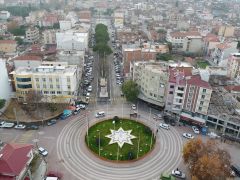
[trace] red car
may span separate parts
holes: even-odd
[[[63,174],[59,172],[55,171],[49,171],[46,176],[49,177],[58,177],[60,180],[63,176]]]

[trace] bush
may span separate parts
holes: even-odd
[[[148,127],[146,125],[144,131],[147,135],[151,135],[152,133],[151,129]]]
[[[120,121],[119,117],[118,116],[114,116],[113,120],[114,120],[117,125]]]
[[[0,109],[4,107],[6,100],[4,99],[0,99]]]

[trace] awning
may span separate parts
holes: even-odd
[[[158,101],[151,99],[145,96],[144,94],[140,93],[138,96],[138,98],[144,101],[158,106],[163,107],[164,107],[164,103],[162,103]]]
[[[181,113],[180,118],[182,120],[190,122],[194,124],[199,125],[201,126],[205,124],[206,120],[199,117],[193,116],[190,115],[185,113]]]

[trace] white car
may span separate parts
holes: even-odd
[[[187,176],[183,173],[181,173],[183,172],[177,169],[176,170],[172,170],[172,175],[178,178],[185,179],[186,177]]]
[[[192,126],[192,129],[195,134],[199,134],[199,130],[196,126]]]
[[[220,138],[220,136],[219,136],[215,133],[213,132],[211,132],[207,134],[209,137],[213,139]]]
[[[16,129],[25,129],[26,127],[27,126],[23,124],[19,124],[14,127]]]
[[[187,138],[188,139],[193,139],[194,137],[192,134],[188,133],[183,133],[183,137]]]
[[[160,123],[159,126],[160,127],[164,129],[170,130],[168,129],[170,129],[168,124],[162,123]]]
[[[43,156],[47,156],[48,154],[47,150],[42,147],[40,147],[38,148],[39,154],[41,154]]]
[[[132,104],[131,108],[133,109],[131,110],[136,110],[136,105],[134,104]]]
[[[80,104],[76,106],[79,107],[81,109],[86,109],[86,105],[82,104]]]
[[[104,117],[105,116],[105,112],[103,111],[99,112],[97,112],[95,116],[97,118]]]
[[[88,92],[92,92],[92,86],[89,86],[88,88]]]

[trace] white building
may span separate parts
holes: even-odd
[[[168,72],[167,74],[168,65],[164,63],[150,62],[145,62],[141,61],[143,62],[138,62],[134,63],[133,70],[133,79],[138,85],[140,89],[140,93],[138,98],[139,98],[145,101],[158,106],[163,107],[165,103],[167,80],[168,82]]]
[[[79,72],[79,69],[77,65],[69,65],[65,62],[43,62],[41,65],[35,68],[21,67],[17,68],[16,70],[11,73],[13,75],[15,84],[16,91],[16,95],[19,100],[26,101],[26,95],[30,91],[34,91],[39,93],[43,96],[42,101],[55,102],[68,102],[76,96],[78,91],[79,84],[81,76]]]
[[[2,59],[0,59],[0,82],[1,86],[0,95],[0,99],[8,99],[10,98],[11,90],[11,89],[8,76],[6,65],[6,61]]]
[[[61,20],[63,21],[59,21],[60,26],[60,30],[64,30],[62,31],[67,30],[68,30],[72,28],[72,22],[69,20]]]
[[[7,20],[10,16],[10,12],[6,11],[0,11],[0,19]]]
[[[39,39],[39,31],[37,27],[31,27],[27,29],[26,32],[26,41],[32,43],[37,42]]]
[[[44,44],[56,44],[56,30],[45,30],[43,33]]]
[[[88,50],[88,41],[89,33],[85,30],[79,29],[75,28],[77,29],[65,30],[67,31],[58,32],[56,33],[57,49],[61,50],[70,51],[74,50],[81,51]]]
[[[228,59],[227,66],[227,72],[228,72],[227,74],[230,79],[235,80],[233,79],[238,79],[240,76],[240,53],[234,53],[230,55]]]

